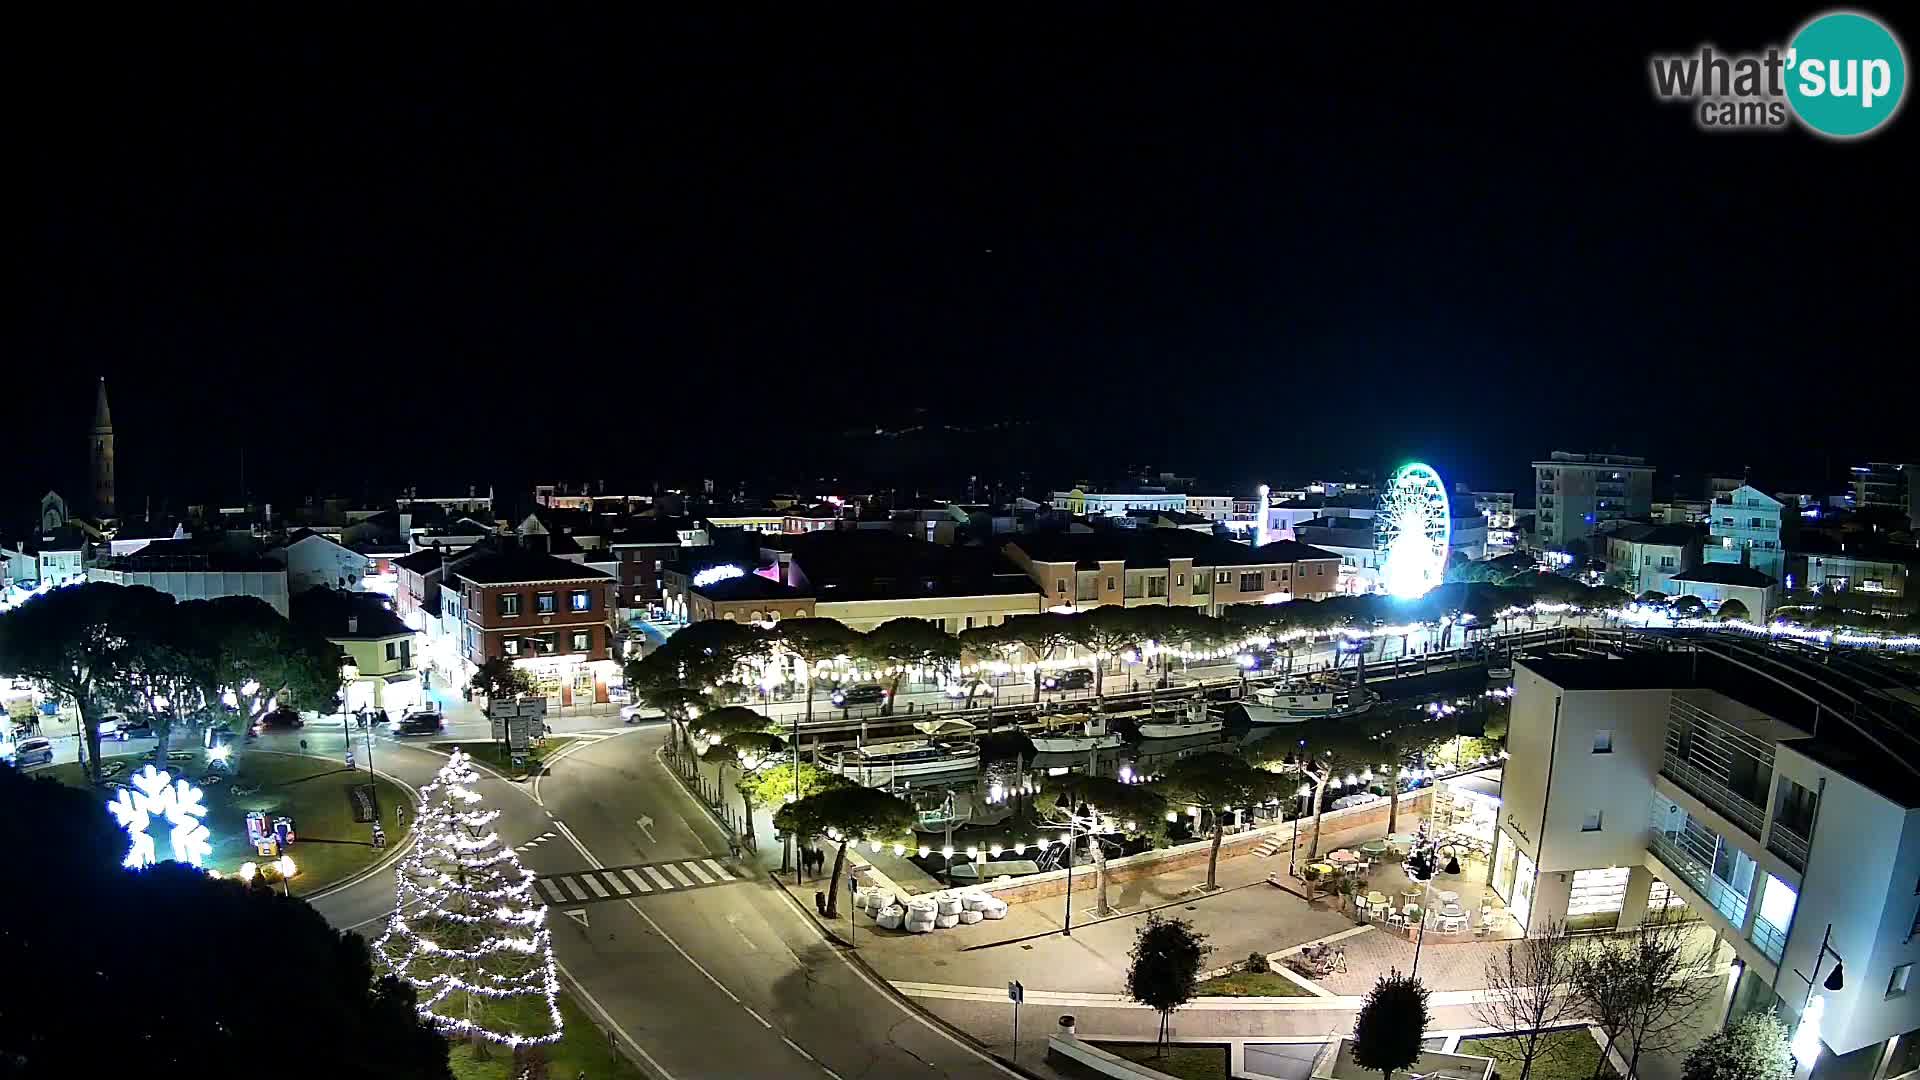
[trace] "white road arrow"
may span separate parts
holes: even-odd
[[[585,928],[589,925],[587,912],[583,909],[566,909],[564,913]]]
[[[650,816],[643,816],[636,820],[636,824],[645,834],[649,843],[658,843],[652,832],[654,821]]]

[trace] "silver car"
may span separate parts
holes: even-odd
[[[50,739],[42,737],[33,737],[19,741],[16,745],[13,760],[16,767],[24,769],[31,766],[53,764],[54,752]]]

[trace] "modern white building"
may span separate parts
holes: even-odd
[[[270,560],[215,552],[173,553],[168,542],[156,542],[132,555],[111,559],[87,570],[85,579],[123,585],[146,585],[181,600],[217,598],[227,596],[251,596],[259,598],[284,617],[289,614],[289,592],[286,568]]]
[[[1130,510],[1152,510],[1186,512],[1188,508],[1188,496],[1182,492],[1149,491],[1109,493],[1091,492],[1079,488],[1068,491],[1056,491],[1052,493],[1052,506],[1078,516],[1125,516]],[[1224,497],[1229,510],[1232,502],[1230,497]]]
[[[1553,451],[1547,460],[1533,461],[1536,479],[1536,526],[1538,541],[1549,550],[1565,550],[1576,541],[1585,542],[1613,520],[1650,514],[1653,467],[1641,456]]]
[[[1728,1015],[1774,1007],[1794,1022],[1814,995],[1824,998],[1819,1035],[1823,1048],[1812,1074],[1878,1080],[1914,1070],[1920,1026],[1920,984],[1908,989],[1920,949],[1920,709],[1848,673],[1761,644],[1715,638],[1668,652],[1641,652],[1622,658],[1527,658],[1517,664],[1492,885],[1529,931],[1561,918],[1582,929],[1630,928],[1652,909],[1673,908],[1710,925],[1739,958]],[[1845,967],[1842,989],[1824,988],[1836,954]]]

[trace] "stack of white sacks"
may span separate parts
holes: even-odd
[[[881,929],[903,929],[912,934],[1005,918],[1008,908],[1006,902],[988,893],[971,890],[950,890],[923,896],[901,897],[887,890],[876,888],[855,891],[854,901],[855,909],[866,913]]]

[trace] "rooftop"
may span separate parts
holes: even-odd
[[[323,587],[308,589],[294,595],[290,602],[290,618],[295,623],[332,639],[349,640],[373,640],[410,635],[412,631],[388,608],[378,594],[345,592]]]
[[[1036,533],[1015,536],[1006,542],[1037,562],[1074,562],[1079,569],[1097,569],[1101,561],[1120,561],[1132,568],[1166,567],[1173,558],[1191,559],[1196,566],[1233,566],[1262,564],[1261,558],[1249,546],[1229,540],[1179,529],[1138,529],[1130,530],[1107,530],[1085,533]],[[1338,558],[1331,553],[1311,557]]]
[[[805,598],[808,593],[753,573],[748,573],[741,576],[728,578],[701,586],[694,586],[691,591],[716,602],[756,601]]]
[[[1632,525],[1610,535],[1633,543],[1657,546],[1684,547],[1701,539],[1705,532],[1700,526],[1692,524]]]
[[[1714,584],[1737,587],[1766,588],[1778,583],[1775,578],[1750,566],[1734,563],[1706,563],[1674,576],[1670,580],[1695,583]]]
[[[569,581],[608,581],[611,576],[573,561],[542,553],[517,548],[479,556],[455,570],[457,576],[480,585],[499,585],[532,582]]]

